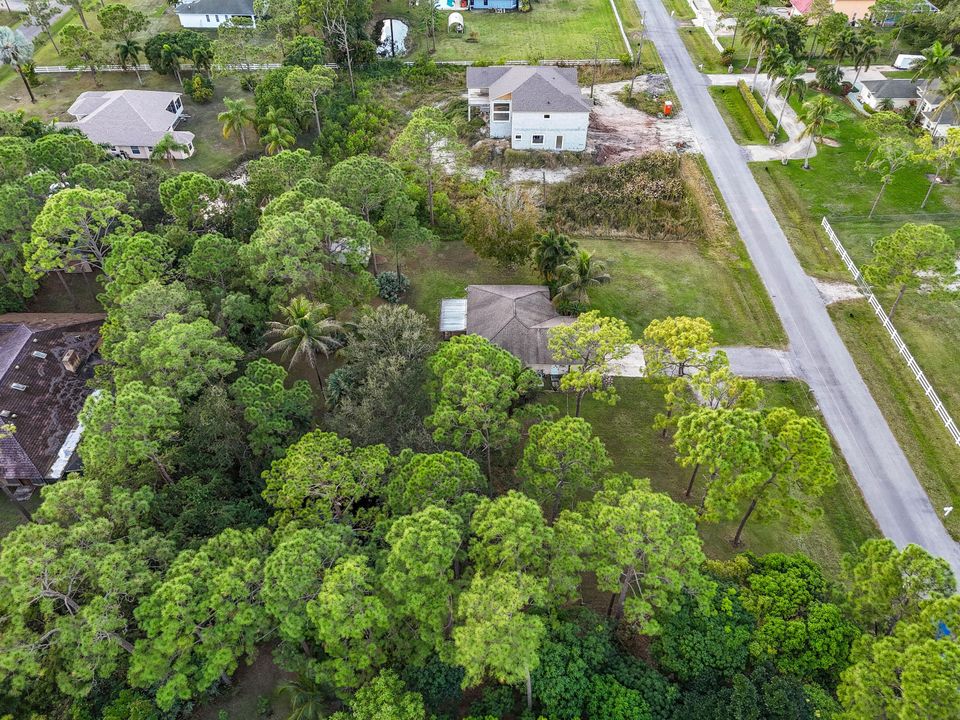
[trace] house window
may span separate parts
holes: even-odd
[[[493,121],[499,122],[510,121],[510,103],[493,103]]]
[[[220,22],[220,18],[219,15],[215,15],[215,20],[218,24]]]
[[[544,114],[543,117],[544,119],[548,119],[552,116],[549,114]]]
[[[131,149],[131,153],[135,155],[139,155],[141,154],[140,147],[138,146],[132,146]]]
[[[207,22],[210,22],[210,16],[208,15],[205,16]]]
[[[535,134],[532,137],[532,143],[535,144],[543,144],[544,140],[544,136]]]
[[[557,150],[561,150],[563,146],[563,137],[562,135],[558,135],[556,136],[555,145],[555,149]]]
[[[516,141],[517,140],[521,140],[522,138],[522,136],[518,134],[518,135],[515,136]]]
[[[147,152],[150,154],[152,154],[154,147],[152,146],[148,146],[147,148]]]

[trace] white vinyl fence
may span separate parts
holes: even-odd
[[[913,374],[957,445],[960,445],[960,431],[931,384],[887,315],[858,268],[849,255],[831,226],[827,218],[823,216],[821,224],[859,288],[864,294],[884,328],[888,333],[900,354]]]

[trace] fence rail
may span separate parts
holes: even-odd
[[[602,58],[597,60],[589,59],[547,59],[539,61],[539,65],[574,66],[609,65],[617,65],[622,64],[623,60],[614,58]],[[59,65],[55,66],[34,66],[34,72],[41,74],[72,73],[81,73],[89,71],[88,67],[71,67]],[[226,69],[244,72],[253,72],[281,68],[281,63],[264,63],[260,64],[228,65]],[[134,66],[130,65],[125,68],[114,64],[97,67],[97,72],[134,72]],[[464,60],[455,60],[451,61],[436,61],[436,65],[444,65],[468,67],[474,65],[476,61]],[[502,64],[509,65],[525,66],[531,64],[525,60],[509,60]],[[141,72],[148,72],[153,70],[147,63],[135,66]],[[186,64],[181,67],[181,72],[191,72],[195,69],[190,64]],[[334,63],[329,63],[325,66],[335,70],[340,68]],[[412,66],[414,61],[405,61],[403,65]]]
[[[930,382],[873,293],[871,288],[837,236],[827,218],[823,216],[821,224],[860,290],[861,290],[908,367],[912,372],[939,417],[957,445],[960,445],[960,431]]]

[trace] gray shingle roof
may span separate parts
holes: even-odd
[[[520,285],[469,285],[467,289],[467,312],[466,333],[482,335],[495,344],[509,351],[527,365],[553,365],[553,358],[547,346],[548,330],[558,325],[572,323],[575,319],[558,315],[550,300],[548,287],[542,286]]]
[[[889,98],[892,99],[913,99],[917,97],[917,83],[909,79],[886,79],[882,80],[864,81],[859,84],[870,90],[875,97],[881,99]]]
[[[491,100],[511,96],[513,110],[521,112],[590,112],[590,103],[582,95],[578,83],[576,68],[566,68],[551,66],[495,66],[483,68],[467,68],[467,89],[488,89]]]
[[[149,91],[125,89],[113,91],[92,91],[82,93],[67,111],[77,119],[73,122],[58,123],[58,127],[73,127],[82,131],[91,141],[110,145],[133,146],[153,146],[168,132],[176,118],[176,114],[166,109],[181,94],[173,92]],[[174,130],[173,135],[178,142],[185,143],[194,141],[193,133]]]
[[[193,2],[182,2],[175,7],[175,14],[209,14],[254,16],[253,0],[197,0]]]
[[[928,84],[921,84],[922,97],[925,101],[930,103],[935,108],[942,102],[943,98],[939,92],[940,80],[933,80]],[[935,119],[940,125],[957,126],[957,116],[953,108],[949,104]],[[924,114],[932,120],[937,113],[934,111],[929,113]]]

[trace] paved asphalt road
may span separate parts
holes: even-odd
[[[659,0],[635,0],[645,14],[647,35],[659,52],[681,104],[692,125],[706,159],[752,259],[774,303],[789,338],[794,367],[811,386],[829,428],[840,447],[882,532],[900,546],[913,542],[948,560],[960,578],[960,546],[949,536],[870,393],[835,328],[811,279],[805,274],[746,163],[744,152],[735,142],[709,94],[707,78],[696,71],[672,19]]]

